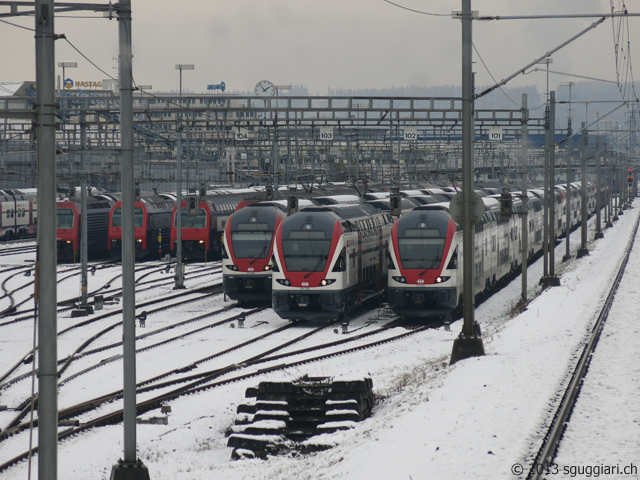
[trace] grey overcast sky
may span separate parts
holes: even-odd
[[[427,86],[461,84],[461,23],[451,18],[452,10],[461,8],[462,1],[440,0],[393,0],[396,4],[433,15],[413,12],[380,0],[132,0],[133,24],[134,80],[138,84],[152,85],[155,91],[178,90],[179,78],[175,63],[195,64],[195,70],[183,72],[183,90],[204,93],[208,84],[225,82],[228,92],[252,90],[258,81],[268,79],[279,85],[304,84],[311,94],[327,95],[328,88],[378,88],[417,85]],[[574,19],[514,20],[473,22],[473,42],[486,67],[474,51],[476,85],[489,85],[512,74],[534,59],[564,42],[594,22],[595,18]],[[612,80],[616,79],[615,33],[622,21],[610,19],[553,55],[552,70]],[[90,12],[58,15],[55,25],[56,33],[65,34],[70,43],[108,74],[117,77],[117,23]],[[471,7],[484,16],[579,14],[608,13],[626,4],[620,0],[474,0]],[[35,80],[35,50],[33,32],[0,22],[0,81]],[[93,66],[62,39],[56,42],[56,61],[78,61],[78,69],[68,70],[66,76],[76,80],[101,80],[108,77]],[[619,44],[625,55],[630,45],[632,63],[640,73],[640,17],[631,17],[621,23],[637,34],[627,38],[624,28]],[[545,90],[546,75],[540,72],[522,76],[508,85],[537,85],[541,92]],[[33,17],[12,17],[4,20],[30,28],[34,26]],[[640,1],[626,0],[629,13],[640,13]],[[578,79],[552,74],[551,87],[556,88],[559,82]],[[8,7],[0,7],[0,13],[8,12]]]

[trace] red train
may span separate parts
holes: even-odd
[[[81,222],[81,204],[80,195],[71,195],[68,199],[60,200],[56,203],[57,241],[57,253],[58,261],[66,262],[79,260],[80,256]],[[111,195],[87,195],[87,249],[89,256],[96,257],[107,254],[109,245],[108,240],[109,218],[110,211],[116,200]]]
[[[135,255],[136,259],[158,258],[170,252],[170,245],[171,221],[175,204],[171,195],[144,194],[134,201],[134,223]],[[121,260],[122,226],[122,201],[118,200],[111,209],[109,216],[108,247],[111,257],[117,260]]]
[[[183,196],[181,209],[182,237],[182,254],[184,260],[198,261],[217,260],[222,259],[222,245],[225,225],[229,217],[238,207],[258,200],[255,190],[243,190],[217,191],[205,193],[204,189],[200,189],[199,193]],[[176,205],[173,210],[171,229],[171,250],[175,254],[177,246]]]

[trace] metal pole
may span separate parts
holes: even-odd
[[[38,479],[43,480],[57,480],[58,463],[57,448],[58,412],[57,383],[57,291],[55,279],[57,274],[56,223],[55,114],[55,93],[54,0],[35,0],[36,74],[37,87],[36,110],[39,222],[37,235],[36,282],[35,301],[38,314],[38,397]]]
[[[181,289],[185,288],[184,281],[182,255],[182,126],[179,122],[177,129],[177,153],[176,166],[177,170],[176,174],[177,178],[177,199],[176,216],[175,220],[176,224],[176,268],[174,277],[175,281],[174,289]]]
[[[589,254],[587,246],[587,222],[588,218],[587,197],[587,140],[586,142],[587,132],[585,129],[586,122],[582,122],[581,127],[583,133],[581,137],[581,151],[582,155],[581,172],[581,246],[578,250],[577,259]]]
[[[555,91],[550,91],[549,104],[549,204],[549,256],[549,275],[551,278],[555,277],[555,242],[556,220],[555,209],[556,205],[555,188]]]
[[[571,104],[571,83],[569,83],[569,111],[567,131],[567,135],[569,139],[568,144],[568,152],[566,158],[567,173],[566,182],[567,197],[566,216],[566,250],[563,258],[563,262],[567,261],[571,258],[570,249],[571,219],[571,201],[573,197],[573,193],[571,189],[572,169],[573,140],[572,133]]]
[[[527,192],[528,172],[528,161],[527,157],[528,151],[528,121],[529,117],[528,104],[528,98],[527,94],[522,94],[522,129],[521,144],[522,166],[522,209],[521,240],[522,244],[521,251],[522,286],[521,299],[523,303],[527,301],[527,278],[528,256],[528,196]]]
[[[131,29],[131,0],[120,0],[118,14],[119,40],[120,125],[121,133],[122,169],[122,277],[123,293],[122,297],[123,313],[123,362],[124,378],[123,397],[124,459],[112,467],[111,480],[144,480],[149,478],[147,469],[136,457],[136,419],[137,413],[136,396],[135,307],[135,250],[134,227],[134,171],[133,138],[132,38]]]
[[[472,21],[471,0],[462,0],[462,146],[463,202],[463,310],[464,320],[462,332],[454,343],[450,363],[452,364],[459,360],[470,357],[484,355],[484,349],[482,339],[475,327],[474,314],[473,270],[474,250],[474,231],[472,215],[473,187],[473,138],[474,134],[473,111],[472,37]]]
[[[133,218],[134,176],[132,130],[132,78],[131,29],[131,0],[120,1],[119,22],[120,46],[119,71],[121,115],[120,113],[122,160],[122,243],[123,305],[125,384],[124,382],[124,463],[129,464],[136,462],[136,434],[135,423],[136,411],[135,340],[135,267]]]
[[[88,305],[88,299],[87,295],[88,285],[87,271],[88,255],[88,247],[87,242],[88,238],[87,211],[87,181],[85,167],[86,129],[86,121],[85,112],[80,113],[81,145],[81,150],[80,154],[81,158],[81,222],[82,222],[81,229],[81,308],[86,309]]]
[[[548,269],[548,259],[549,245],[548,241],[549,237],[549,210],[550,206],[549,183],[549,162],[550,140],[550,135],[549,104],[547,103],[545,110],[545,145],[544,168],[544,175],[543,224],[543,279],[547,278],[549,274]]]

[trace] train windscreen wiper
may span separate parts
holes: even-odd
[[[419,275],[420,276],[424,275],[428,270],[436,268],[440,265],[441,260],[441,256],[436,256],[431,262]]]

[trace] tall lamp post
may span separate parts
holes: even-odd
[[[182,262],[182,167],[181,163],[182,161],[182,137],[181,114],[179,113],[177,129],[177,170],[176,175],[177,179],[176,226],[176,256],[175,289],[181,289],[185,288],[184,283],[183,267]],[[180,98],[182,95],[182,70],[194,70],[194,64],[176,64],[175,69],[180,71]]]
[[[569,111],[567,125],[567,137],[569,138],[568,142],[566,160],[567,175],[566,182],[567,199],[566,222],[566,251],[562,261],[564,262],[568,261],[571,257],[570,252],[570,239],[571,211],[570,206],[572,194],[571,188],[571,180],[572,174],[571,170],[572,166],[573,143],[572,136],[572,117],[571,94],[572,88],[576,83],[572,81],[560,83],[560,86],[565,86],[569,87]]]
[[[554,197],[549,193],[552,180],[549,179],[550,150],[552,147],[551,135],[549,130],[554,128],[550,125],[549,114],[550,116],[549,79],[549,65],[554,62],[552,58],[548,57],[537,63],[546,65],[546,86],[545,101],[546,105],[545,112],[545,125],[546,133],[545,138],[544,175],[544,200],[543,223],[543,278],[546,279],[549,275],[549,227],[549,209],[554,206]]]
[[[182,71],[185,70],[194,70],[194,67],[195,68],[193,64],[175,64],[175,69],[180,71],[180,84],[179,88],[180,98],[182,95]]]
[[[58,90],[61,91],[64,89],[65,82],[66,80],[65,69],[68,68],[77,68],[77,62],[58,62],[57,66],[62,68],[62,80],[60,85],[60,81],[58,85]]]

